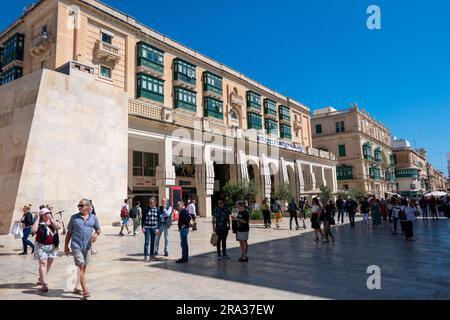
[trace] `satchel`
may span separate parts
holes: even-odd
[[[217,234],[214,231],[211,236],[210,242],[213,247],[216,247],[217,246],[218,238]]]

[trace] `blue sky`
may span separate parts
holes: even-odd
[[[324,0],[320,1],[282,0],[277,1],[261,0],[193,0],[189,1],[105,0],[104,2],[132,16],[152,28],[239,71],[260,82],[315,109],[330,105],[340,109],[348,107],[350,103],[356,102],[391,129],[392,134],[400,138],[407,138],[414,146],[427,148],[433,166],[446,171],[446,154],[450,152],[450,23],[448,19],[450,12],[450,1],[440,0],[417,1],[395,0]],[[20,15],[22,9],[31,0],[17,0],[2,3],[0,30],[4,28]],[[382,17],[382,30],[369,30],[366,26],[366,8],[372,4],[380,5]]]

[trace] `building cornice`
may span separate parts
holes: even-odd
[[[215,69],[216,72],[219,72],[231,79],[237,80],[251,87],[249,89],[258,90],[265,95],[282,101],[289,106],[298,108],[302,111],[310,115],[310,108],[295,100],[281,94],[276,91],[269,88],[239,72],[227,66],[176,41],[140,23],[133,17],[97,0],[66,0],[61,2],[67,3],[82,4],[86,5],[120,21],[136,31],[142,33],[150,38],[154,41],[180,52],[184,55],[207,66],[209,68]],[[23,22],[23,19],[27,16],[40,5],[46,2],[55,0],[39,0],[32,8],[0,34],[0,38],[12,30],[11,29]]]

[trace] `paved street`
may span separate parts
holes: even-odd
[[[178,232],[173,231],[170,243],[170,258],[160,262],[144,263],[141,254],[143,243],[143,236],[118,238],[118,228],[105,227],[96,247],[98,254],[92,258],[92,264],[89,269],[88,283],[93,299],[299,299],[450,299],[450,258],[448,252],[450,245],[450,223],[447,219],[436,222],[417,221],[415,228],[417,242],[406,242],[403,236],[392,236],[387,225],[374,229],[358,224],[354,231],[347,225],[333,228],[337,241],[333,244],[314,244],[311,229],[304,231],[289,231],[286,219],[281,230],[266,230],[259,226],[252,226],[249,253],[250,261],[247,265],[237,262],[239,251],[237,243],[231,235],[228,242],[232,259],[227,261],[217,261],[214,249],[209,243],[211,229],[209,219],[200,219],[198,231],[190,233],[191,260],[188,264],[178,265],[174,262],[180,255]],[[50,275],[50,293],[42,294],[34,284],[37,280],[37,264],[30,255],[26,257],[19,256],[21,241],[2,235],[0,243],[6,246],[0,249],[0,299],[80,299],[71,293],[73,287],[70,283],[73,259],[66,257],[58,258]],[[381,290],[368,290],[366,286],[368,265],[378,265],[381,269]]]

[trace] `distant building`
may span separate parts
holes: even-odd
[[[367,113],[356,106],[351,108],[339,111],[332,107],[315,110],[312,119],[313,147],[335,154],[338,161],[337,171],[338,189],[343,190],[357,188],[363,188],[369,193],[384,198],[387,193],[396,192],[395,171],[395,161],[392,151],[390,130]]]
[[[397,192],[403,196],[412,197],[417,197],[427,192],[427,185],[428,181],[426,151],[426,149],[414,150],[408,140],[404,139],[397,139],[392,140],[392,145],[395,161],[395,174],[397,186]]]

